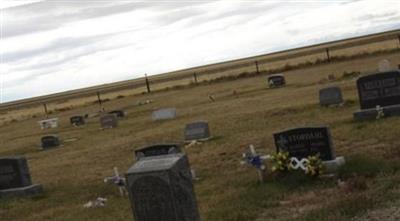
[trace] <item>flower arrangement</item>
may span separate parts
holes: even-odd
[[[316,177],[322,174],[324,169],[322,160],[320,158],[319,154],[311,156],[309,156],[306,158],[300,161],[295,158],[293,158],[289,157],[289,153],[287,152],[277,152],[279,153],[272,154],[271,159],[270,157],[272,164],[272,172],[287,172],[291,171],[302,168],[300,169],[304,170],[305,174],[312,177]],[[292,165],[297,163],[295,162],[302,164],[303,166],[297,167],[299,166],[296,166]]]
[[[323,174],[323,165],[322,161],[319,156],[319,154],[316,155],[307,157],[308,161],[308,162],[306,166],[305,174],[310,176],[315,177],[320,175]]]
[[[273,154],[272,154],[271,158],[272,164],[272,172],[286,172],[292,170],[291,161],[289,157],[289,153],[287,152],[278,152]]]

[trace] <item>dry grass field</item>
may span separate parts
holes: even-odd
[[[45,193],[33,198],[4,200],[0,201],[0,221],[80,221],[89,220],[106,221],[120,221],[133,220],[128,198],[120,197],[116,188],[103,182],[104,177],[112,175],[114,165],[124,172],[134,163],[133,150],[143,145],[164,142],[182,142],[184,124],[199,120],[207,120],[216,139],[185,149],[191,164],[201,179],[194,183],[202,220],[207,221],[237,221],[256,220],[301,221],[322,220],[329,221],[368,220],[370,216],[378,216],[377,221],[400,207],[400,197],[400,118],[396,117],[367,122],[355,123],[351,114],[359,108],[355,82],[355,77],[343,76],[345,72],[359,72],[363,74],[375,71],[380,60],[387,59],[393,64],[400,64],[400,53],[390,53],[310,66],[285,72],[288,85],[284,88],[267,89],[265,75],[169,90],[147,94],[131,95],[127,92],[123,98],[111,100],[103,104],[106,110],[123,109],[129,114],[116,129],[100,130],[99,118],[90,118],[83,128],[72,127],[69,123],[70,116],[97,112],[99,107],[89,99],[79,105],[68,104],[69,110],[53,112],[49,117],[60,117],[60,127],[41,131],[36,121],[43,118],[39,108],[35,118],[26,117],[4,124],[0,129],[0,156],[15,155],[25,155],[29,163],[33,182],[43,184]],[[272,134],[280,130],[305,125],[326,125],[330,127],[337,155],[346,156],[347,164],[338,174],[339,178],[348,183],[363,183],[347,189],[339,188],[335,179],[307,179],[301,176],[274,177],[269,175],[265,184],[258,184],[255,169],[240,164],[241,155],[249,144],[255,144],[262,153],[271,153],[275,151]],[[337,85],[341,87],[346,102],[344,106],[336,108],[323,108],[318,105],[318,90],[329,85]],[[57,134],[64,140],[76,138],[74,142],[65,142],[62,147],[44,151],[39,148],[41,135]],[[177,107],[178,119],[159,122],[151,121],[151,111],[163,107]],[[85,209],[82,204],[99,196],[109,198],[105,208]],[[151,104],[138,106],[137,102],[149,99],[154,100]],[[338,79],[330,82],[325,79],[331,73]],[[213,94],[217,100],[211,103],[207,94]],[[232,95],[235,89],[239,97]]]

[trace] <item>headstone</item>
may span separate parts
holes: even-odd
[[[176,109],[174,108],[163,108],[165,109],[160,109],[155,111],[152,113],[152,117],[153,121],[161,120],[174,119],[176,118]]]
[[[135,151],[136,160],[139,160],[145,157],[156,156],[172,154],[180,153],[181,152],[181,148],[179,144],[155,144],[157,145],[152,145],[143,147],[136,150]]]
[[[102,128],[114,128],[118,126],[118,119],[116,115],[114,114],[105,114],[100,117],[100,123]]]
[[[83,116],[74,116],[70,118],[70,123],[75,126],[80,126],[85,124],[85,121]]]
[[[325,161],[334,160],[335,156],[329,130],[327,127],[301,127],[299,128],[291,129],[281,132],[273,134],[276,147],[278,152],[283,151],[288,152],[290,157],[295,157],[300,160],[309,156],[319,154],[321,159]]]
[[[268,84],[270,88],[285,86],[286,82],[284,76],[285,75],[279,74],[274,74],[269,76],[268,77]]]
[[[185,141],[201,140],[205,140],[210,138],[210,132],[208,122],[204,121],[197,121],[199,122],[194,122],[186,125],[185,127],[184,134]]]
[[[126,173],[127,186],[134,216],[135,221],[200,221],[196,198],[195,196],[190,167],[187,156],[182,153],[173,154],[149,157],[146,157],[136,162]]]
[[[361,110],[354,113],[354,118],[357,120],[374,119],[380,111],[385,117],[389,116],[400,115],[400,71],[398,70],[396,71],[392,71],[379,73],[361,77],[357,80],[358,96],[359,94],[360,106]]]
[[[58,124],[58,118],[50,118],[52,119],[47,119],[39,121],[38,122],[41,128],[42,129],[57,128]]]
[[[0,157],[0,199],[8,197],[25,196],[30,195],[37,194],[42,192],[42,185],[32,184],[28,166],[27,162],[25,158],[20,156],[11,156],[9,157]]]
[[[57,147],[61,144],[60,143],[59,139],[57,135],[48,135],[41,138],[41,145],[43,150],[52,148]]]
[[[329,88],[324,88],[319,91],[319,101],[321,106],[339,105],[343,103],[343,99],[341,89],[338,87],[327,87]]]
[[[391,65],[389,61],[385,59],[383,60],[381,60],[378,64],[378,71],[381,72],[386,72],[391,70]]]
[[[124,111],[120,110],[115,110],[108,113],[110,114],[114,114],[118,117],[116,118],[122,118],[126,116],[124,115],[126,115]]]

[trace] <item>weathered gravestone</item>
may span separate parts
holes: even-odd
[[[385,59],[383,60],[381,60],[378,64],[378,71],[381,72],[386,72],[391,70],[391,65],[389,61]]]
[[[324,88],[319,91],[319,101],[321,106],[339,105],[343,103],[343,99],[341,89],[338,87],[327,87],[329,88]]]
[[[70,118],[70,123],[75,126],[80,126],[85,124],[85,120],[83,116],[74,116]]]
[[[41,128],[42,129],[57,128],[58,124],[58,118],[50,118],[52,119],[47,119],[39,121],[38,122]]]
[[[293,157],[298,164],[302,164],[303,159],[312,156],[319,155],[320,159],[322,160],[325,167],[325,172],[329,173],[336,172],[337,169],[345,163],[344,157],[336,157],[333,149],[333,145],[330,134],[329,128],[325,127],[302,127],[298,128],[291,129],[274,134],[274,139],[277,150],[277,152],[283,151],[289,153],[289,157]],[[300,166],[304,167],[305,165]]]
[[[12,156],[8,157],[0,157],[0,198],[16,197],[32,195],[37,194],[42,192],[42,186],[37,184],[32,184],[28,166],[27,162],[25,158],[21,156]]]
[[[400,115],[400,72],[398,69],[397,71],[393,71],[374,74],[361,77],[357,80],[358,96],[359,96],[360,106],[361,110],[354,113],[354,120],[360,120],[375,119],[379,116],[384,116],[386,117],[391,116]]]
[[[120,110],[115,110],[108,113],[110,114],[114,114],[118,117],[116,118],[122,118],[126,116],[124,115],[126,115],[124,111]]]
[[[144,157],[156,156],[172,154],[180,153],[181,152],[181,148],[179,144],[154,144],[156,145],[152,145],[140,148],[136,150],[135,151],[135,156],[137,160],[139,160]]]
[[[105,114],[100,117],[100,123],[102,128],[114,128],[118,126],[118,119],[116,115],[114,114]]]
[[[153,110],[152,117],[153,121],[161,120],[174,119],[176,118],[176,109],[174,108],[163,108],[165,109],[161,109],[154,111]]]
[[[43,150],[49,149],[51,148],[58,147],[60,145],[60,141],[57,135],[48,135],[41,138],[41,145]]]
[[[184,135],[184,137],[185,141],[202,140],[206,140],[210,138],[210,132],[208,122],[204,121],[200,121],[196,122],[190,123],[185,126]]]
[[[133,165],[126,173],[127,186],[134,216],[135,221],[200,221],[196,198],[195,196],[190,167],[187,156],[181,153],[147,157],[142,158]]]
[[[320,154],[320,158],[323,160],[334,160],[335,156],[332,145],[329,128],[325,127],[303,127],[291,129],[273,134],[277,151],[283,151],[288,152],[290,157],[295,157],[299,159],[305,158],[312,155]]]
[[[279,74],[275,74],[268,76],[268,84],[270,88],[279,87],[285,86],[286,82],[284,76],[285,75]]]

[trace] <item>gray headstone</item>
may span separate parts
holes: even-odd
[[[267,82],[270,88],[279,87],[285,86],[286,83],[284,75],[280,74],[275,74],[268,76],[268,80],[267,81],[269,82]]]
[[[142,147],[136,150],[135,149],[135,154],[136,160],[139,160],[145,157],[156,156],[172,154],[180,153],[181,152],[181,148],[179,144],[156,144],[154,145],[153,145]]]
[[[288,152],[290,157],[295,157],[299,159],[306,158],[309,156],[319,154],[321,159],[325,161],[331,160],[335,160],[335,155],[333,149],[333,145],[331,139],[329,128],[325,127],[302,127],[291,129],[273,134],[277,151],[284,151]]]
[[[153,112],[152,115],[152,119],[155,121],[160,120],[175,119],[176,117],[176,108],[163,108],[165,109],[160,109]]]
[[[47,119],[39,121],[38,122],[41,128],[42,129],[57,128],[58,126],[58,118],[50,118],[52,119]]]
[[[210,132],[208,122],[204,121],[200,121],[192,123],[186,125],[184,132],[184,135],[185,141],[197,140],[201,140],[210,138]]]
[[[343,103],[343,99],[341,89],[338,87],[330,87],[322,89],[319,92],[319,101],[321,106],[338,105]]]
[[[85,124],[85,121],[84,116],[74,116],[70,118],[70,122],[71,124],[76,126],[80,126]]]
[[[378,70],[379,72],[383,72],[390,71],[391,70],[391,66],[390,62],[386,59],[382,60],[378,63]]]
[[[126,173],[127,187],[132,206],[135,221],[200,221],[198,209],[192,181],[191,172],[187,156],[181,153],[160,156],[146,157],[136,162]]]
[[[118,119],[116,115],[114,114],[105,114],[100,117],[100,123],[102,128],[114,128],[118,126]]]
[[[32,185],[28,166],[27,162],[25,158],[20,156],[13,156],[9,157],[0,157],[0,198],[19,196],[24,196],[28,195],[35,194],[42,192],[42,187],[39,185]]]
[[[59,139],[57,135],[48,135],[41,138],[41,145],[44,150],[52,148],[57,147],[61,144],[60,143]]]

